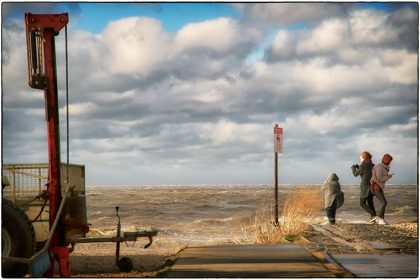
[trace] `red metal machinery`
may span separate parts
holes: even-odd
[[[69,255],[75,243],[116,242],[116,265],[123,271],[132,271],[132,260],[126,257],[120,258],[120,242],[136,241],[138,237],[147,237],[150,242],[143,247],[148,248],[152,243],[153,237],[157,235],[158,230],[149,230],[133,232],[121,232],[121,225],[118,213],[119,206],[115,208],[118,220],[116,236],[92,238],[86,238],[75,235],[87,233],[89,230],[85,213],[86,207],[85,200],[74,191],[70,197],[61,187],[60,168],[61,164],[60,155],[60,139],[59,118],[55,50],[55,36],[68,24],[68,14],[37,14],[25,13],[28,62],[29,86],[36,89],[44,90],[45,98],[45,107],[48,132],[48,147],[49,169],[46,197],[49,201],[49,236],[43,248],[30,258],[8,256],[2,257],[2,261],[29,263],[33,277],[39,277],[42,272],[44,277],[52,277],[54,272],[54,263],[58,261],[60,277],[70,277]],[[64,216],[72,218],[67,220]]]
[[[49,169],[48,182],[49,216],[50,230],[56,218],[62,198],[60,171],[60,143],[58,99],[56,69],[55,46],[55,37],[68,23],[68,13],[56,14],[36,14],[26,13],[25,17],[28,57],[28,65],[29,83],[30,87],[44,90],[45,98],[45,107],[48,132],[48,149]],[[65,277],[70,277],[70,271],[68,259],[70,250],[67,246],[65,239],[65,231],[64,220],[60,219],[51,239],[49,250],[51,263],[51,268],[43,275],[49,278],[53,276],[55,260],[59,265],[60,276]]]

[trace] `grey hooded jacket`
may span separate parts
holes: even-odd
[[[334,199],[337,199],[337,202],[336,207],[339,208],[344,202],[344,194],[341,190],[341,186],[340,185],[338,176],[334,173],[331,173],[323,184],[321,188],[321,189],[325,194],[325,208],[332,206]]]

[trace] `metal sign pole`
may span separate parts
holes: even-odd
[[[275,214],[275,218],[274,223],[277,228],[279,225],[278,205],[278,153],[276,152],[274,152],[274,177],[275,191],[275,208],[274,210]]]
[[[283,129],[279,127],[278,128],[278,124],[275,124],[274,129],[274,177],[275,193],[274,198],[275,196],[275,210],[274,208],[275,215],[274,224],[277,228],[279,226],[278,201],[278,153],[282,153],[283,135]]]

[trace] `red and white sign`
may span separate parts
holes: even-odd
[[[276,125],[274,128],[274,152],[278,153],[282,153],[283,139],[283,128],[281,128]]]

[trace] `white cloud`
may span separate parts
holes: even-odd
[[[266,130],[267,133],[263,133],[263,135],[269,136],[270,127],[266,125],[248,124],[240,124],[229,121],[223,119],[215,123],[206,123],[200,127],[200,135],[204,138],[209,138],[213,140],[215,145],[219,145],[228,142],[238,145],[245,143],[249,143],[255,145],[260,141],[264,141],[261,136],[262,136],[261,131]]]
[[[273,40],[271,48],[272,53],[277,57],[280,58],[285,59],[287,58],[296,56],[296,36],[291,32],[286,31],[284,30],[280,30],[276,35]]]
[[[234,131],[235,124],[231,122],[224,120],[222,120],[217,123],[213,124],[204,124],[201,128],[202,132],[201,133],[202,137],[206,138],[208,137],[213,140],[216,144],[220,144],[228,141],[232,141],[234,138],[233,129]]]
[[[225,54],[230,51],[235,46],[237,41],[240,37],[239,30],[234,20],[227,18],[221,18],[214,20],[210,20],[198,23],[192,23],[185,26],[176,34],[175,41],[175,45],[179,51],[187,51],[198,47],[207,48],[215,51],[220,54]]]
[[[354,42],[354,44],[369,45],[376,45],[389,43],[391,41],[396,39],[396,34],[395,30],[386,24],[386,21],[388,16],[385,14],[371,10],[355,10],[350,16],[349,21],[351,32],[352,39]]]
[[[223,100],[223,98],[224,94],[221,92],[214,89],[208,89],[208,90],[201,92],[194,96],[192,98],[202,102],[211,103],[219,102]]]
[[[245,15],[242,19],[221,18],[188,24],[175,33],[165,31],[161,22],[153,18],[133,17],[110,22],[102,34],[95,35],[79,30],[69,29],[71,157],[76,163],[87,164],[88,182],[126,184],[203,182],[271,182],[272,125],[278,122],[284,129],[284,157],[289,163],[280,167],[285,182],[312,182],[323,179],[334,167],[342,174],[347,174],[349,166],[362,150],[369,149],[378,155],[387,151],[409,161],[396,161],[395,167],[401,176],[398,180],[414,182],[417,126],[417,53],[412,51],[413,44],[410,39],[397,40],[412,32],[411,21],[404,19],[402,12],[350,11],[344,16],[342,5],[295,3],[242,5]],[[6,162],[24,158],[21,154],[31,154],[32,161],[47,160],[42,151],[46,150],[43,93],[27,87],[25,38],[22,25],[7,25],[3,26],[3,68],[3,133],[4,157]],[[265,46],[263,34],[273,40],[265,60],[251,61],[247,59],[257,46]],[[57,39],[59,75],[63,76],[63,40],[61,34]],[[303,28],[287,28],[303,20],[309,21]],[[274,26],[282,26],[274,36],[268,30]],[[343,175],[344,182],[354,180],[350,175]],[[163,168],[167,171],[165,177],[158,171]],[[117,172],[122,175],[111,178]],[[59,88],[63,87],[60,77]]]
[[[365,62],[367,56],[371,56],[371,57],[375,56],[375,52],[371,49],[365,48],[364,49],[351,47],[352,46],[344,46],[336,50],[337,52],[337,59],[342,62],[348,65],[355,65],[360,64]]]
[[[418,70],[418,54],[409,53],[405,50],[386,50],[379,53],[382,62],[384,67],[384,73],[391,82],[405,84],[415,84],[418,79],[417,68]]]
[[[219,18],[202,22],[188,24],[174,34],[165,31],[161,22],[155,19],[142,17],[131,17],[110,22],[99,36],[82,32],[75,33],[73,37],[74,42],[83,41],[82,45],[73,42],[70,48],[71,58],[81,63],[90,63],[86,71],[74,73],[82,78],[87,75],[94,81],[107,81],[107,77],[112,74],[130,75],[136,77],[148,77],[155,72],[177,71],[184,75],[181,71],[191,71],[195,74],[207,73],[211,74],[224,72],[229,65],[247,55],[263,36],[263,32],[257,28],[241,26],[238,21],[228,18]],[[186,67],[179,67],[175,64],[182,64]]]
[[[247,17],[248,17],[255,21],[261,21],[278,26],[282,26],[304,22],[317,22],[329,17],[340,15],[345,11],[347,5],[340,3],[268,3],[250,4],[245,10]]]
[[[410,36],[406,34],[411,28],[412,23],[405,22],[407,25],[399,25],[391,20],[393,17],[387,14],[373,10],[354,10],[348,12],[348,17],[338,17],[327,19],[312,28],[307,28],[297,31],[280,29],[274,38],[268,51],[268,60],[278,60],[315,58],[319,56],[325,56],[332,60],[336,60],[344,62],[347,64],[358,64],[367,59],[378,56],[378,52],[402,52],[403,48],[410,49],[413,41],[417,41],[413,38],[409,41]],[[407,42],[404,47],[401,39]]]
[[[410,119],[408,123],[400,124],[395,124],[390,126],[390,130],[396,135],[402,135],[405,133],[411,133],[416,130],[417,130],[417,118],[414,118],[414,117]]]
[[[109,70],[114,73],[143,74],[147,74],[152,71],[161,66],[162,63],[166,61],[171,54],[170,49],[171,42],[170,37],[164,30],[160,22],[154,19],[146,18],[133,17],[110,22],[102,33],[103,40],[107,47],[108,63]]]
[[[381,69],[375,61],[367,61],[368,63],[355,66],[341,65],[339,64],[331,65],[324,59],[314,59],[304,65],[298,65],[290,69],[294,76],[294,80],[301,80],[312,92],[317,93],[315,97],[325,95],[333,95],[334,97],[347,95],[353,93],[359,93],[375,87],[376,85],[387,82],[385,78],[377,74]]]
[[[77,103],[69,104],[69,109],[68,107],[69,112],[72,116],[77,117],[78,115],[82,115],[87,113],[91,113],[94,111],[98,110],[98,106],[95,104],[91,102],[87,102],[85,103]],[[63,111],[66,108],[62,108]]]
[[[318,53],[326,53],[333,52],[339,49],[347,44],[347,40],[349,36],[349,32],[346,23],[341,20],[337,19],[330,19],[332,20],[325,21],[319,26],[314,30],[308,38],[302,38],[297,46],[297,53],[302,55]]]

